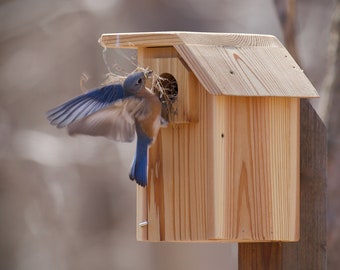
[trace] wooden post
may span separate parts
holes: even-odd
[[[324,270],[327,268],[326,243],[326,163],[327,159],[326,136],[326,128],[310,104],[307,100],[301,100],[301,110],[300,114],[301,122],[300,162],[301,166],[300,175],[300,188],[301,196],[300,211],[301,215],[300,226],[300,241],[296,243],[270,242],[268,243],[240,243],[238,259],[240,270],[260,269],[262,270],[273,269],[277,270],[312,269]]]

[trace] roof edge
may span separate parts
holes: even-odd
[[[180,44],[213,45],[217,45],[239,47],[246,47],[250,46],[263,47],[283,47],[280,41],[274,36],[270,35],[247,34],[235,33],[201,32],[171,31],[166,31],[164,32],[142,32],[120,33],[110,33],[102,34],[98,41],[104,48],[127,48],[150,47],[172,46]]]

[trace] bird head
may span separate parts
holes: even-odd
[[[140,90],[145,87],[145,83],[147,79],[152,73],[152,71],[148,71],[144,72],[140,71],[142,72],[135,72],[129,75],[125,80],[123,84],[124,90],[131,94],[135,94],[136,93]]]

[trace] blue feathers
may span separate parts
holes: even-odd
[[[97,89],[93,90],[87,93],[74,98],[67,102],[47,112],[47,118],[52,125],[56,125],[58,128],[62,128],[79,119],[83,118],[96,112],[106,107],[116,101],[120,99],[124,98],[124,92],[123,88],[121,84],[113,84]]]
[[[138,184],[142,186],[146,186],[147,184],[147,173],[148,151],[148,146],[152,143],[152,139],[149,138],[137,124],[136,128],[137,134],[137,143],[135,156],[132,165],[129,177],[130,177],[131,180],[135,180]]]
[[[129,75],[125,80],[123,84],[113,84],[96,89],[72,99],[47,112],[47,118],[51,124],[61,128],[66,127],[70,135],[83,134],[93,136],[101,136],[118,141],[132,142],[137,132],[137,146],[134,159],[129,176],[131,180],[135,180],[137,184],[146,187],[148,178],[148,148],[151,144],[156,136],[161,125],[161,104],[157,96],[145,88],[145,81],[151,73],[147,71],[145,72],[136,72]]]

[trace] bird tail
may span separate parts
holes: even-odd
[[[132,164],[131,169],[129,176],[131,180],[135,180],[137,184],[138,184],[144,187],[147,185],[147,173],[148,151],[148,147],[151,143],[152,141],[144,132],[139,129],[138,124],[136,128],[137,130],[137,144],[135,156]]]

